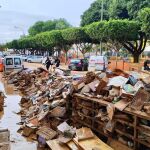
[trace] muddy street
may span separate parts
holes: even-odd
[[[2,77],[2,74],[0,74],[0,90],[4,92],[7,98],[5,100],[5,105],[4,110],[0,115],[0,129],[6,129],[6,128],[10,130],[10,136],[11,146],[11,150],[27,150],[25,149],[32,150],[37,150],[37,143],[32,142],[28,140],[16,131],[19,129],[19,125],[16,124],[20,122],[20,116],[15,113],[19,112],[20,108],[19,104],[21,97],[18,93],[13,90],[14,88],[10,85],[7,84]]]

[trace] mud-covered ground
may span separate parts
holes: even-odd
[[[18,92],[15,92],[13,86],[7,84],[7,83],[2,77],[2,73],[0,73],[0,90],[4,91],[5,94],[7,98],[5,98],[5,104],[4,111],[0,113],[0,129],[6,129],[6,128],[10,130],[10,136],[11,146],[11,150],[37,150],[37,143],[30,141],[17,132],[18,128],[19,130],[19,125],[16,124],[20,122],[20,116],[15,113],[19,112],[20,108],[19,104],[21,97]]]

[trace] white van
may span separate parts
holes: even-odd
[[[23,64],[22,57],[18,56],[6,56],[4,59],[4,72],[9,72],[17,70],[20,70],[24,68]]]
[[[106,56],[90,56],[89,60],[88,71],[99,71],[106,70],[108,66],[108,61]]]

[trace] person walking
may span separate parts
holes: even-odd
[[[46,68],[49,72],[50,65],[51,67],[51,62],[48,56],[45,62]]]
[[[53,68],[55,65],[55,59],[52,57],[50,58],[51,62],[51,69],[53,72]]]
[[[55,62],[55,64],[56,68],[60,66],[60,61],[58,57],[56,57]]]

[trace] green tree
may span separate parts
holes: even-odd
[[[28,31],[30,36],[31,35],[32,36],[37,34],[43,31],[44,22],[43,21],[40,21],[36,22],[33,26],[32,25],[29,29]]]
[[[139,21],[142,25],[142,31],[146,33],[148,37],[149,35],[150,37],[150,8],[145,8],[141,10],[138,15],[138,19]]]
[[[65,19],[61,18],[59,19],[51,20],[45,21],[47,22],[40,21],[36,22],[33,26],[30,27],[28,31],[29,33],[29,35],[33,36],[39,33],[49,31],[56,30],[60,30],[65,29],[71,27],[71,26]]]
[[[81,26],[84,26],[90,24],[94,22],[100,21],[101,19],[101,12],[102,4],[102,0],[97,0],[91,4],[90,8],[86,10],[83,14],[82,16],[81,14]],[[103,0],[104,2],[104,9],[103,18],[104,20],[108,20],[109,18],[109,14],[108,12],[110,0]]]
[[[138,12],[142,9],[146,7],[150,7],[150,0],[128,0],[127,5],[128,15],[129,13],[130,19],[134,19],[138,16]]]
[[[92,42],[93,43],[97,44],[101,41],[99,40],[105,40],[105,36],[106,37],[104,34],[106,21],[101,21],[99,22],[95,22],[87,26],[85,26],[85,31],[90,38],[91,38]]]
[[[6,44],[0,44],[0,51],[3,51],[7,48]]]
[[[61,31],[57,30],[52,30],[54,31],[49,31],[38,34],[35,36],[36,42],[36,43],[40,49],[47,50],[50,52],[50,56],[53,52],[54,54],[54,47],[56,47],[56,48],[60,47],[62,42],[63,42],[63,39],[61,35]]]
[[[105,35],[107,35],[106,39],[111,39],[113,43],[113,41],[117,41],[123,45],[133,56],[134,60],[135,63],[139,62],[139,57],[144,50],[146,45],[147,39],[147,37],[145,33],[139,30],[141,30],[140,24],[138,22],[125,20],[113,20],[108,22],[107,21],[105,28]]]
[[[47,20],[49,21],[44,22],[42,29],[42,32],[54,30],[56,25],[57,24],[53,21],[51,20]]]
[[[83,28],[71,28],[63,30],[62,35],[63,39],[66,41],[67,41],[68,44],[76,44],[76,45],[78,49],[79,50],[80,50],[84,57],[85,53],[89,50],[87,49],[85,44],[88,43],[92,42],[91,41],[91,40],[88,35],[85,31],[85,29]]]
[[[98,40],[102,39],[105,42],[111,42],[118,50],[118,46],[119,48],[121,43],[132,55],[133,55],[135,63],[139,61],[139,57],[142,52],[143,52],[146,45],[147,39],[146,35],[144,32],[140,31],[141,29],[141,27],[139,23],[135,21],[121,20],[109,20],[111,21],[106,21],[94,23],[88,26],[86,31],[90,37],[91,39]],[[115,42],[115,46],[114,44]]]
[[[18,40],[14,40],[6,44],[9,49],[19,49]]]
[[[103,20],[116,19],[129,19],[131,20],[136,18],[138,14],[138,12],[142,9],[146,7],[150,7],[150,0],[103,0],[104,2],[104,15]],[[81,26],[84,26],[101,20],[101,14],[102,0],[96,0],[96,1],[92,3],[90,7],[81,15]]]
[[[126,0],[112,0],[112,2],[109,6],[109,17],[113,19],[125,19],[129,18],[129,16],[127,8],[127,4]]]
[[[61,19],[57,19],[53,21],[57,24],[55,24],[55,28],[56,30],[60,30],[72,27],[68,21],[67,23],[67,20],[63,18],[59,18]]]

